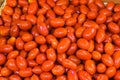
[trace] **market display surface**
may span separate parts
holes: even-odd
[[[116,4],[110,0],[106,5],[100,0],[70,0],[72,1],[66,0],[6,0],[6,4],[2,10],[0,17],[0,80],[120,80],[120,4]]]

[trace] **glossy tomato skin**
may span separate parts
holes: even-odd
[[[97,43],[100,43],[104,41],[105,39],[105,31],[104,30],[100,28],[97,32],[96,35],[95,40],[96,38]]]
[[[78,76],[76,71],[74,70],[69,70],[67,76],[68,80],[78,80]]]
[[[40,66],[34,66],[32,70],[33,73],[37,74],[41,74],[42,72],[42,70]]]
[[[16,65],[17,65],[19,69],[26,69],[27,67],[27,62],[25,58],[21,56],[17,56],[16,61]]]
[[[39,33],[40,34],[44,36],[47,36],[49,32],[47,27],[45,23],[41,22],[37,24],[37,30]]]
[[[77,69],[77,64],[76,64],[72,61],[68,59],[63,59],[62,61],[62,65],[67,68],[73,69]]]
[[[61,38],[66,36],[67,34],[67,29],[65,28],[59,28],[55,29],[53,34],[54,34],[55,37]]]
[[[105,72],[108,77],[110,78],[114,76],[116,72],[116,68],[114,66],[110,66],[112,67],[107,68],[106,72]]]
[[[111,21],[108,25],[108,29],[113,33],[119,33],[120,30],[119,29],[118,25],[116,23],[112,22]],[[113,26],[114,26],[114,27],[113,28]]]
[[[64,26],[65,22],[62,18],[55,18],[51,20],[50,23],[52,27],[60,27]]]
[[[81,60],[77,57],[75,55],[71,55],[67,58],[70,60],[76,63],[76,64],[80,64],[81,62]]]
[[[13,13],[13,9],[9,6],[5,6],[3,10],[4,13],[8,15],[12,15]]]
[[[9,78],[9,80],[22,80],[20,76],[13,74],[15,75],[11,75]]]
[[[67,52],[68,55],[70,55],[74,54],[77,49],[78,48],[76,43],[71,43],[71,44]]]
[[[60,75],[64,74],[65,70],[65,68],[63,66],[59,65],[55,65],[52,70],[52,73],[55,75]]]
[[[38,76],[34,74],[33,76],[32,74],[31,80],[35,80],[33,79],[38,80],[39,80],[39,77]]]
[[[38,9],[38,5],[35,1],[35,3],[30,3],[30,4],[28,8],[28,14],[36,14],[36,13]]]
[[[102,56],[101,57],[101,53],[97,51],[93,51],[92,54],[92,58],[95,60],[100,60]]]
[[[59,75],[61,76],[57,76],[56,80],[66,80],[68,78],[64,75]]]
[[[2,76],[3,76],[7,77],[11,75],[12,71],[8,68],[7,67],[3,67],[2,69],[1,67],[1,72],[0,72]]]
[[[51,48],[50,48],[46,50],[47,57],[49,60],[56,61],[56,56],[57,58],[56,53],[55,49]]]
[[[90,44],[89,43],[86,39],[82,38],[80,38],[79,40],[78,38],[77,44],[79,48],[84,49],[88,49]]]
[[[42,72],[40,75],[40,79],[43,80],[52,80],[53,76],[50,72]]]
[[[81,80],[85,80],[85,79],[89,80],[93,80],[92,79],[89,73],[85,71],[79,71],[78,74],[79,79]]]
[[[9,69],[13,71],[17,71],[18,69],[15,59],[9,59],[6,64]]]
[[[100,73],[104,73],[106,70],[106,65],[102,63],[99,63],[97,66],[97,72]]]
[[[103,54],[102,57],[102,62],[107,66],[112,66],[114,64],[113,60],[111,56],[107,54]]]
[[[102,24],[105,23],[106,19],[106,15],[100,14],[99,14],[96,19],[96,21],[98,24]]]
[[[32,69],[31,68],[27,68],[19,71],[19,75],[22,77],[28,77],[32,76]]]
[[[115,67],[118,68],[120,67],[119,65],[120,63],[120,59],[119,61],[120,57],[120,54],[119,56],[120,51],[116,51],[113,55],[113,59]]]
[[[3,44],[5,45],[0,45],[1,49],[0,47],[0,52],[7,53],[11,52],[12,50],[13,52],[13,46],[8,44]]]
[[[103,74],[98,74],[97,79],[98,80],[109,80],[107,75]]]
[[[83,38],[87,39],[88,40],[92,39],[95,35],[96,33],[96,29],[94,28],[86,28],[83,33]]]
[[[0,65],[4,64],[6,60],[6,58],[4,54],[0,53]]]
[[[31,50],[28,54],[28,55],[27,59],[30,60],[37,58],[36,57],[39,53],[39,49],[37,48],[35,48]]]
[[[96,66],[94,61],[92,60],[86,60],[85,65],[85,69],[88,73],[93,74],[96,72]]]
[[[45,44],[46,42],[46,40],[44,36],[40,35],[35,37],[35,41],[39,44]]]
[[[19,28],[23,30],[27,30],[31,29],[32,25],[31,26],[31,22],[27,21],[21,21],[23,20],[19,21]]]
[[[113,44],[108,42],[109,43],[106,43],[104,47],[105,53],[110,54],[108,55],[112,55],[114,52],[114,45]]]
[[[29,51],[35,48],[36,48],[37,45],[35,41],[30,41],[24,44],[24,49],[25,51]]]
[[[36,61],[38,64],[42,64],[45,60],[46,61],[47,58],[45,54],[43,53],[41,53],[36,56]]]
[[[76,55],[79,59],[83,60],[86,60],[91,59],[92,56],[91,55],[88,51],[84,50],[80,49],[82,50],[78,50],[76,53]],[[81,53],[82,53],[82,54],[81,55]]]
[[[52,70],[52,69],[54,66],[54,62],[50,60],[46,60],[45,63],[44,61],[41,67],[42,70],[44,71],[48,71]]]
[[[69,38],[63,38],[60,42],[57,47],[57,52],[60,53],[65,53],[63,52],[67,51],[68,47],[69,49],[70,43],[71,43]]]

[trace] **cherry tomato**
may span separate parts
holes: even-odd
[[[96,37],[95,38],[97,43],[100,43],[104,41],[105,39],[105,31],[104,30],[100,28],[100,30],[99,28],[96,34]]]
[[[57,76],[56,80],[67,80],[67,77],[64,75],[59,75],[61,76]]]
[[[73,69],[77,69],[77,67],[76,63],[75,63],[72,61],[68,59],[63,59],[62,61],[62,65],[67,68]]]
[[[16,65],[17,65],[19,69],[26,69],[27,67],[27,63],[26,59],[21,56],[17,56],[16,61]]]
[[[3,67],[0,72],[2,76],[8,77],[12,72],[9,68],[5,67]]]
[[[17,71],[18,69],[18,67],[17,67],[15,59],[9,59],[6,64],[9,69],[13,71]]]
[[[102,62],[107,66],[112,66],[114,63],[112,57],[108,54],[103,54],[102,57]]]
[[[88,7],[85,5],[81,5],[80,8],[80,12],[84,14],[87,14],[89,11]]]
[[[93,74],[96,72],[96,66],[94,61],[92,60],[86,60],[85,63],[85,69],[88,73]]]
[[[78,74],[79,79],[82,80],[92,80],[92,79],[89,73],[85,71],[79,71]]]
[[[89,46],[89,42],[85,39],[83,38],[79,38],[81,39],[78,39],[77,44],[79,48],[84,49],[88,49],[90,45]]]
[[[10,80],[22,80],[21,77],[15,74],[14,74],[10,76],[9,79]]]
[[[19,71],[19,75],[22,77],[28,77],[32,76],[32,69],[31,68],[27,68]]]
[[[116,72],[116,68],[113,66],[109,67],[108,67],[105,73],[109,78],[113,77],[114,76]]]
[[[119,33],[120,32],[119,27],[116,23],[112,22],[111,21],[108,25],[108,29],[113,33]],[[114,27],[113,28],[113,26],[114,26]]]
[[[42,70],[40,66],[34,66],[32,70],[33,73],[37,74],[41,74],[42,72]]]
[[[97,51],[93,51],[92,54],[92,58],[95,60],[100,60],[102,56],[101,57],[101,53]]]
[[[5,6],[3,10],[4,13],[8,15],[12,15],[13,13],[13,9],[9,6]]]
[[[53,76],[50,72],[42,72],[40,75],[40,79],[43,80],[52,80]]]
[[[63,7],[57,6],[54,7],[54,12],[58,15],[63,15],[64,13],[64,9],[61,8]]]
[[[0,45],[1,49],[0,47],[0,52],[7,53],[11,52],[12,50],[13,52],[13,46],[8,44],[3,44],[5,45]]]
[[[8,3],[6,4],[12,7],[15,7],[17,4],[17,0],[11,0],[13,1],[10,0],[5,1]]]
[[[59,65],[55,65],[52,69],[52,73],[55,75],[60,75],[64,74],[65,70],[65,68],[63,66]]]
[[[54,62],[50,60],[45,60],[47,61],[44,61],[41,67],[42,70],[44,71],[48,71],[52,70],[52,69],[54,66]]]
[[[46,62],[46,55],[43,53],[41,53],[37,55],[36,57],[36,61],[38,64],[42,64],[45,60]]]
[[[120,65],[120,51],[116,51],[113,55],[113,59],[115,67],[118,68],[120,67],[119,63]]]
[[[109,43],[106,43],[104,47],[105,53],[110,54],[108,55],[112,55],[114,52],[114,45],[113,44],[108,42]]]
[[[86,40],[91,40],[93,37],[94,39],[94,37],[96,33],[96,29],[91,27],[90,28],[86,28],[83,33],[83,38],[88,39]]]
[[[76,71],[74,70],[69,70],[67,73],[67,79],[70,80],[78,80],[78,76]]]
[[[63,38],[64,37],[67,35],[67,29],[65,28],[56,28],[53,33],[54,36],[59,38]]]
[[[55,49],[51,48],[50,48],[46,50],[47,59],[54,61],[56,61],[56,54]]]
[[[114,6],[115,5],[113,1],[109,1],[106,6],[107,9],[109,10],[113,10]]]
[[[35,43],[37,42],[31,41],[28,42],[24,44],[24,49],[25,51],[29,51],[35,48],[36,48],[37,44]]]
[[[30,4],[28,8],[28,14],[36,14],[36,13],[38,9],[38,4],[36,3],[30,3]]]
[[[102,63],[99,63],[97,66],[97,72],[100,73],[104,73],[106,70],[106,65]]]
[[[39,49],[37,48],[35,48],[31,50],[28,54],[28,55],[27,59],[31,59],[29,60],[34,59],[36,58],[36,57],[39,53]]]
[[[120,78],[120,70],[117,70],[115,76],[114,75],[114,80],[119,80]]]
[[[72,43],[69,48],[67,52],[68,55],[70,55],[74,54],[77,49],[77,44],[76,43]]]
[[[27,42],[32,40],[33,38],[33,37],[30,33],[27,33],[23,34],[21,38],[22,38],[23,41]]]
[[[63,38],[60,42],[57,47],[57,52],[59,53],[63,53],[68,50],[69,47],[71,42],[70,42],[69,38]]]
[[[50,20],[50,25],[53,27],[60,27],[64,26],[65,23],[64,19],[60,18],[55,18]]]

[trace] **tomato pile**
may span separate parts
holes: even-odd
[[[2,11],[0,18],[0,80],[120,80],[120,4],[116,4],[110,0],[106,5],[100,0],[70,0],[72,1],[66,0],[7,0],[7,4]]]

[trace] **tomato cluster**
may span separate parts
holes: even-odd
[[[0,17],[0,80],[110,80],[108,79],[115,80],[120,80],[120,22],[120,4],[116,4],[110,0],[106,5],[100,0],[44,0],[5,0],[8,2],[4,8]]]

